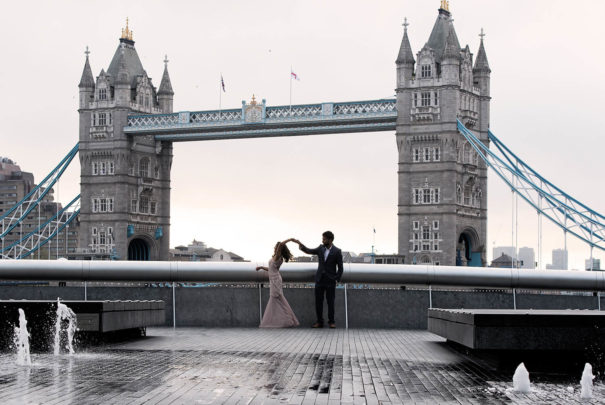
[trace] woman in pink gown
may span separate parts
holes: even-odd
[[[259,266],[255,269],[268,271],[270,284],[270,297],[265,310],[260,326],[262,328],[276,328],[297,327],[299,323],[295,315],[283,294],[282,279],[279,269],[284,261],[289,261],[292,257],[291,253],[286,245],[287,242],[293,241],[293,239],[289,239],[285,241],[277,243],[274,249],[274,253],[269,262],[269,267]]]

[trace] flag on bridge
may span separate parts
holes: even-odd
[[[298,81],[300,81],[300,79],[296,73],[294,73],[291,69],[291,77]]]
[[[225,87],[224,81],[221,73],[221,87],[223,92],[226,92]]]

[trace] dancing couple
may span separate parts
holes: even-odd
[[[293,242],[299,245],[299,249],[307,254],[318,255],[318,268],[315,275],[315,296],[316,322],[311,327],[320,328],[324,327],[323,310],[324,296],[328,305],[328,326],[335,329],[334,306],[336,283],[340,281],[343,273],[343,262],[341,250],[333,245],[334,234],[328,230],[322,234],[322,244],[316,248],[310,249],[296,239],[292,238],[277,243],[274,248],[274,252],[268,267],[259,266],[255,269],[268,271],[270,284],[270,296],[260,326],[264,328],[276,328],[295,327],[300,324],[283,294],[282,279],[279,270],[284,261],[288,262],[293,257],[287,245],[288,242]]]

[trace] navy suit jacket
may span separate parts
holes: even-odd
[[[321,281],[323,274],[327,278],[335,282],[340,281],[343,273],[343,261],[341,249],[340,249],[333,245],[330,250],[328,257],[324,259],[325,252],[327,248],[322,244],[316,248],[310,249],[303,245],[300,245],[300,250],[308,254],[313,254],[318,256],[318,269],[315,276],[315,282],[318,283]]]

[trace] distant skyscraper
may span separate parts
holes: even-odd
[[[512,246],[499,246],[493,248],[493,253],[492,260],[494,260],[500,257],[504,254],[512,258],[516,257],[515,256],[515,248]]]
[[[527,269],[535,269],[535,253],[533,248],[527,247],[521,247],[518,252],[518,258],[520,262],[520,267]]]
[[[601,270],[600,263],[600,259],[594,258],[592,260],[592,268],[591,265],[591,260],[590,258],[585,260],[585,269],[588,270],[599,271]]]
[[[547,269],[568,270],[568,254],[567,250],[563,249],[554,249],[552,252],[552,264],[546,266]]]

